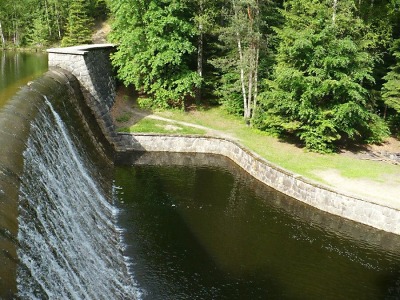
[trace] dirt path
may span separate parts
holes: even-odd
[[[395,177],[389,177],[384,180],[386,181],[379,182],[366,179],[351,179],[342,176],[338,170],[334,169],[319,171],[314,173],[329,185],[350,195],[359,196],[372,202],[395,208],[400,209],[400,174]]]

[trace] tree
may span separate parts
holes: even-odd
[[[87,5],[85,0],[72,0],[69,7],[68,11],[68,15],[65,35],[62,40],[62,46],[69,46],[88,43],[91,43],[91,29],[93,20],[89,17]]]
[[[340,0],[331,2],[300,0],[289,0],[282,12],[285,18],[285,25],[276,31],[280,40],[277,56],[277,64],[274,71],[274,81],[267,81],[268,89],[262,96],[263,109],[259,126],[280,136],[295,135],[303,142],[308,149],[319,152],[329,152],[334,150],[338,142],[355,141],[379,142],[389,131],[382,121],[374,112],[374,106],[366,86],[375,82],[372,76],[374,61],[368,50],[371,45],[371,36],[367,40],[368,28],[360,18],[356,16],[354,4],[352,0]]]
[[[394,64],[391,69],[383,79],[386,81],[383,85],[382,94],[382,98],[384,102],[388,107],[396,112],[394,117],[390,118],[397,124],[392,124],[392,127],[398,128],[394,131],[398,132],[400,125],[399,119],[400,113],[400,49],[400,39],[396,39],[393,45],[392,51],[394,56],[396,60]]]
[[[112,40],[119,45],[118,50],[112,57],[113,64],[118,68],[118,76],[126,85],[131,84],[150,97],[140,102],[144,105],[158,107],[166,107],[173,106],[183,107],[186,100],[194,96],[195,90],[199,86],[201,79],[191,61],[196,61],[196,49],[193,45],[192,41],[196,31],[190,20],[191,15],[185,2],[174,0],[169,1],[163,0],[153,0],[149,1],[137,0],[132,1],[124,0],[117,0],[110,3],[111,10],[114,16]]]
[[[48,24],[44,18],[43,15],[38,15],[38,16],[34,18],[31,30],[28,38],[29,42],[29,44],[34,46],[37,47],[42,47],[47,45],[49,41],[50,36],[49,35]]]
[[[225,51],[224,55],[214,60],[214,65],[222,71],[221,82],[218,92],[222,102],[228,109],[228,111],[238,114],[242,114],[248,122],[253,116],[257,105],[257,101],[259,86],[260,64],[267,60],[268,52],[271,46],[269,39],[272,32],[270,28],[278,22],[278,17],[276,11],[276,4],[271,1],[245,0],[231,0],[229,10],[225,11],[227,25],[220,29],[220,38],[222,46]]]

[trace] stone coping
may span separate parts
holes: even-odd
[[[400,235],[400,209],[355,195],[351,195],[301,176],[285,169],[270,162],[236,142],[224,138],[205,136],[173,135],[118,133],[121,140],[120,152],[139,151],[201,153],[219,154],[227,157],[259,181],[293,198],[326,212],[382,230]]]
[[[48,54],[49,53],[63,54],[78,55],[84,55],[90,51],[94,50],[98,50],[111,48],[115,48],[117,46],[113,44],[89,44],[87,45],[82,45],[69,47],[53,48],[47,49]]]

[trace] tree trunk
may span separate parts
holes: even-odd
[[[254,75],[255,69],[254,71],[255,61],[254,53],[255,48],[253,43],[249,49],[248,70],[248,85],[247,106],[247,111],[245,111],[245,119],[250,119],[252,114],[251,112],[253,107],[252,105],[253,101],[252,102],[253,93]]]
[[[201,19],[204,13],[203,1],[201,0],[200,1],[200,11],[199,13],[200,17],[200,21],[198,26],[199,34],[198,40],[197,67],[197,73],[202,80],[203,76],[203,64],[204,44],[204,37],[203,30],[204,30],[202,21]],[[200,86],[196,88],[196,105],[200,105],[202,98],[202,87],[200,82]]]
[[[47,25],[49,33],[49,36],[53,35],[52,34],[52,30],[51,28],[49,15],[48,4],[47,0],[44,0],[45,8],[45,10]]]
[[[255,65],[254,86],[253,105],[253,111],[252,109],[251,119],[254,115],[254,111],[256,110],[258,93],[258,76],[259,58],[259,51],[260,53],[259,45],[256,50],[256,56]]]
[[[336,20],[336,15],[338,0],[333,0],[333,6],[332,21],[334,25]]]
[[[0,22],[0,37],[2,48],[6,47],[5,46],[5,40],[4,33],[3,33],[1,21]]]
[[[248,111],[247,102],[247,95],[245,83],[244,61],[243,53],[240,36],[238,32],[237,33],[237,42],[239,55],[240,65],[240,76],[242,91],[243,98],[244,104],[244,116],[246,119],[246,112]]]
[[[247,101],[247,95],[245,83],[244,59],[241,37],[239,32],[237,29],[236,34],[238,51],[239,55],[240,73],[240,77],[242,93],[244,108],[244,116],[246,119],[247,110],[248,112]],[[234,0],[232,0],[232,3],[234,12],[234,16],[237,21],[239,19],[238,14],[238,9]]]

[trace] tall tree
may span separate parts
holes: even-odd
[[[276,12],[276,4],[271,1],[245,0],[230,0],[228,9],[225,9],[226,26],[222,27],[220,31],[220,38],[224,51],[223,55],[214,60],[214,64],[222,73],[221,80],[221,84],[218,90],[218,96],[222,97],[221,101],[230,112],[242,114],[246,120],[250,120],[254,114],[258,96],[260,64],[268,60],[268,51],[271,46],[269,40],[272,33],[271,29],[278,21],[278,16]]]
[[[165,107],[170,106],[177,106],[182,107],[187,99],[194,96],[195,90],[199,86],[201,79],[192,63],[196,58],[196,49],[192,42],[196,31],[190,19],[190,13],[186,1],[170,0],[152,0],[148,1],[138,0],[114,0],[110,4],[114,19],[112,40],[118,44],[118,50],[112,58],[114,65],[118,67],[118,76],[126,84],[132,84],[138,89],[150,96],[141,102],[143,105]]]
[[[47,21],[42,14],[37,14],[37,15],[33,20],[33,22],[31,30],[29,34],[28,41],[29,39],[29,44],[36,47],[43,47],[47,45],[50,39],[50,37],[51,31],[50,33],[48,27],[48,23]]]
[[[371,38],[366,39],[368,28],[355,12],[354,2],[350,0],[338,0],[333,2],[301,0],[289,0],[283,12],[286,21],[285,26],[277,31],[280,42],[277,57],[277,63],[274,74],[274,81],[269,81],[269,90],[263,94],[263,128],[281,135],[294,134],[312,151],[327,152],[334,150],[336,143],[340,141],[356,140],[369,141],[380,141],[389,132],[382,121],[374,112],[374,107],[366,87],[375,81],[372,75],[374,61],[368,51],[371,44]]]
[[[72,0],[69,7],[68,11],[68,15],[65,35],[62,40],[62,46],[70,46],[80,44],[91,43],[91,29],[93,24],[93,20],[89,15],[87,1],[83,0]]]

